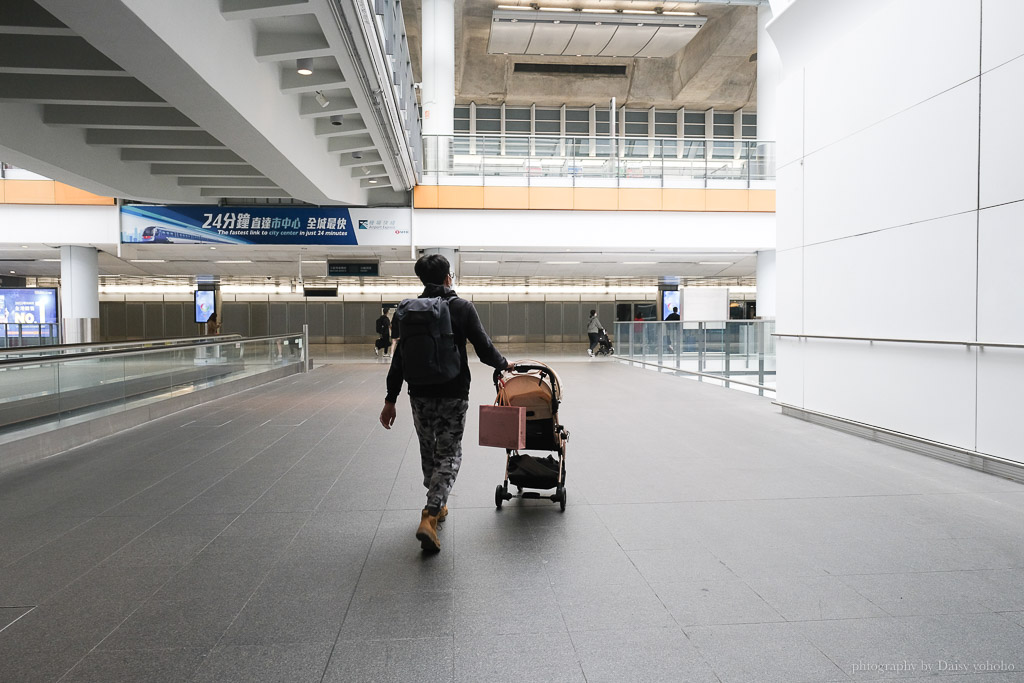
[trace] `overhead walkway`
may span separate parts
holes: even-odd
[[[568,508],[538,499],[494,509],[493,492],[503,475],[503,453],[474,446],[478,422],[471,408],[463,465],[437,556],[423,556],[413,535],[422,501],[417,446],[405,396],[393,431],[378,425],[387,365],[364,353],[166,417],[0,478],[0,659],[4,681],[722,681],[875,681],[914,665],[913,675],[961,673],[956,682],[1019,682],[1024,674],[1024,486],[782,416],[769,400],[581,354],[542,356],[557,367],[566,388],[560,419],[571,431],[567,464]],[[493,400],[486,367],[474,365],[473,405]],[[512,348],[509,357],[533,356],[536,349]]]

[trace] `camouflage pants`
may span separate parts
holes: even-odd
[[[469,401],[464,399],[450,398],[422,398],[410,397],[414,424],[419,439],[424,486],[427,490],[427,508],[438,508],[445,505],[460,468],[462,457],[462,441]]]

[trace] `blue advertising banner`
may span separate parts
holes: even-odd
[[[405,246],[411,244],[410,209],[387,209],[328,207],[222,207],[203,205],[162,206],[130,205],[121,208],[121,243],[128,244],[348,245],[382,245]]]
[[[49,323],[56,323],[58,317],[56,289],[48,288],[29,288],[7,289],[0,289],[0,323],[20,323],[24,324]],[[7,334],[18,335],[18,328],[14,326],[6,327]],[[36,328],[23,330],[23,335],[36,332]]]

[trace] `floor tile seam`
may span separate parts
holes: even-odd
[[[7,563],[0,566],[0,571],[8,569],[26,558],[65,536],[70,533],[96,519],[99,515],[94,516],[90,516],[84,519],[79,523],[60,534],[55,538],[19,556],[15,559]]]
[[[358,586],[368,563],[371,550],[379,532],[383,521],[383,513],[382,513],[375,528],[374,533],[367,548],[358,576],[356,577],[355,586],[350,595],[338,627],[338,631],[332,644],[322,672],[319,679],[320,683],[323,683],[328,671],[336,649],[339,642],[343,642],[341,637],[344,630],[344,625],[347,619],[348,614],[355,599]]]

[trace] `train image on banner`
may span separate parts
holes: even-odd
[[[141,243],[179,244],[202,244],[207,243],[230,244],[245,244],[245,241],[219,235],[215,232],[197,228],[176,227],[148,226],[141,231]]]

